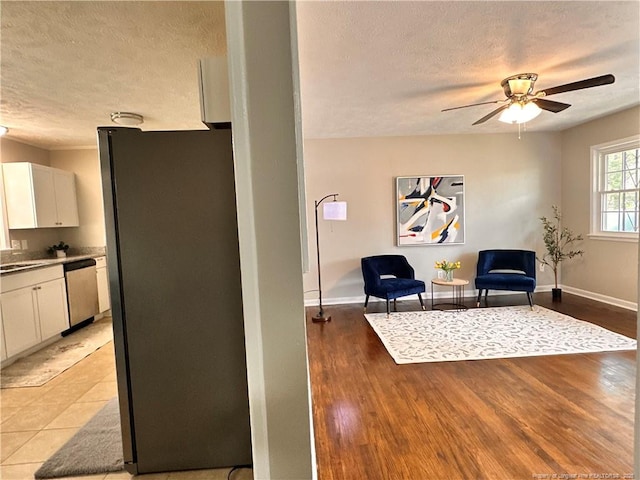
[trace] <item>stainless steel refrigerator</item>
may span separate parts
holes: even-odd
[[[131,474],[234,466],[251,464],[250,428],[232,149],[231,130],[156,132],[143,132],[137,129],[100,127],[98,131],[99,149],[107,230],[107,246],[117,377],[125,467]]]

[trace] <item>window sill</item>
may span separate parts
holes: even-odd
[[[588,234],[587,236],[589,239],[596,240],[615,241],[617,242],[638,243],[638,234],[626,234],[608,233],[604,233],[596,233]]]

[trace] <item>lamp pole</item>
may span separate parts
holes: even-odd
[[[315,207],[315,223],[316,233],[317,267],[318,279],[319,301],[319,312],[311,318],[313,322],[327,322],[331,320],[331,316],[326,316],[323,309],[322,298],[321,276],[320,259],[320,250],[318,214],[318,207],[323,201],[330,197],[335,201],[338,194],[329,194],[318,201],[314,201]]]

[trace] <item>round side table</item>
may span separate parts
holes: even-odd
[[[464,292],[465,286],[469,284],[468,280],[455,278],[450,281],[442,279],[431,279],[431,306],[432,310],[436,309],[441,310],[450,310],[463,311],[469,309],[463,304],[464,300]],[[453,293],[452,303],[442,303],[434,304],[434,285],[437,285],[447,287],[452,287]],[[449,308],[444,308],[445,306],[449,306]]]

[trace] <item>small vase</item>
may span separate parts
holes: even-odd
[[[453,270],[449,270],[445,271],[445,280],[449,282],[453,281]]]
[[[552,288],[552,301],[561,301],[562,299],[562,290],[559,288]]]
[[[56,256],[59,258],[65,258],[66,256],[66,252],[62,250],[56,250]]]

